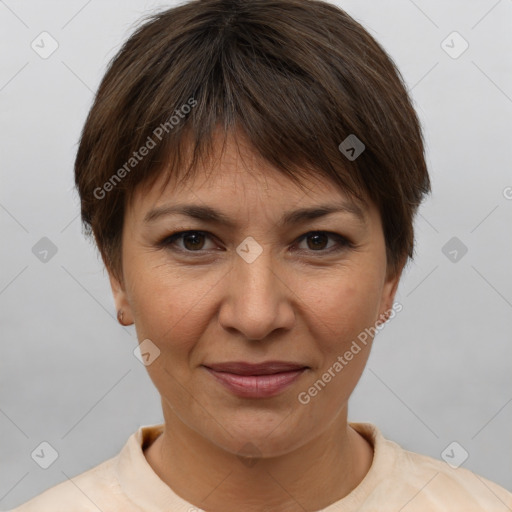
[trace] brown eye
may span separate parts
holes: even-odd
[[[177,232],[167,237],[160,242],[159,245],[178,252],[191,254],[196,252],[198,256],[214,249],[221,250],[214,242],[212,236],[207,232],[192,230]],[[297,252],[314,253],[318,253],[319,256],[341,251],[354,247],[352,243],[344,237],[336,233],[321,231],[313,231],[303,235],[298,241],[299,246],[305,242],[306,247],[299,247]],[[208,239],[213,246],[208,247]]]
[[[207,245],[206,240],[212,238],[205,232],[193,230],[183,231],[175,233],[161,241],[160,245],[167,248],[189,253],[206,251],[213,248],[204,246]]]
[[[330,238],[323,233],[315,233],[307,236],[308,243],[308,247],[312,250],[316,250],[320,249],[321,250],[325,248],[328,242],[328,238]]]
[[[200,233],[192,233],[184,235],[182,238],[183,240],[183,246],[188,250],[194,251],[202,248],[204,244],[204,234]]]
[[[299,245],[305,241],[306,248],[299,247],[299,252],[316,252],[320,254],[327,254],[353,247],[350,241],[344,237],[336,233],[321,231],[314,231],[304,234],[299,240]]]

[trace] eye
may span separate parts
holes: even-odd
[[[321,231],[312,231],[300,237],[299,243],[305,241],[307,246],[306,249],[298,249],[302,252],[304,250],[312,252],[319,252],[328,253],[342,250],[351,247],[351,243],[344,237],[336,233]],[[328,246],[329,239],[334,240],[334,243]]]
[[[298,238],[298,245],[305,242],[306,248],[292,249],[298,252],[314,252],[324,254],[340,251],[352,247],[352,243],[344,237],[336,233],[321,231],[311,231]],[[180,252],[201,254],[203,251],[214,250],[218,246],[209,247],[205,246],[205,241],[209,239],[212,240],[212,236],[207,232],[195,230],[188,230],[174,233],[161,241],[159,245]],[[329,246],[329,240],[334,241]]]
[[[177,249],[185,252],[199,252],[203,250],[209,250],[203,246],[205,245],[204,240],[211,237],[207,233],[202,231],[191,230],[189,231],[184,231],[176,233],[164,239],[161,243],[165,246],[176,246],[176,241],[181,241],[183,245],[181,246],[177,246]]]

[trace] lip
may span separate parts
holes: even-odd
[[[204,367],[216,380],[222,384],[235,395],[246,398],[265,398],[274,396],[282,392],[301,376],[308,368],[307,366],[300,364],[278,361],[271,361],[257,364],[242,362],[232,362],[213,364]]]

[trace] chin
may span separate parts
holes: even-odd
[[[205,437],[225,450],[236,455],[248,454],[254,456],[275,457],[296,449],[307,441],[307,429],[293,418],[289,411],[272,412],[254,408],[243,412],[239,409],[232,415],[218,417],[218,422],[222,427],[217,424],[215,431],[220,436],[216,439],[211,435],[215,432],[209,429]]]

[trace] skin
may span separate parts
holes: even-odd
[[[298,394],[308,390],[366,328],[377,324],[392,306],[400,275],[389,276],[381,218],[373,202],[362,205],[364,220],[346,211],[280,227],[278,221],[285,212],[299,208],[354,200],[325,180],[309,183],[306,191],[256,156],[240,136],[238,148],[230,134],[224,153],[188,183],[172,183],[161,193],[160,180],[146,192],[137,192],[125,215],[122,250],[123,270],[122,283],[109,274],[117,310],[122,309],[127,322],[134,322],[139,340],[151,339],[161,353],[146,369],[160,394],[165,422],[164,433],[144,451],[147,461],[160,478],[185,500],[210,512],[223,512],[242,509],[249,511],[299,512],[319,510],[346,496],[361,482],[372,464],[373,447],[347,423],[347,402],[361,375],[369,354],[371,341],[307,404],[299,403]],[[215,380],[201,365],[229,361],[261,362],[271,360],[299,362],[310,368],[278,396],[266,399],[237,397]],[[143,217],[154,207],[178,203],[208,205],[223,212],[237,224],[233,228],[180,215],[163,216],[146,225]],[[264,250],[251,264],[238,255],[235,249],[250,235]],[[208,234],[177,239],[168,246],[158,244],[173,233],[194,229]],[[310,231],[332,232],[347,238],[354,246],[346,246],[330,235],[302,237]],[[239,457],[247,443],[256,455],[252,460]]]

